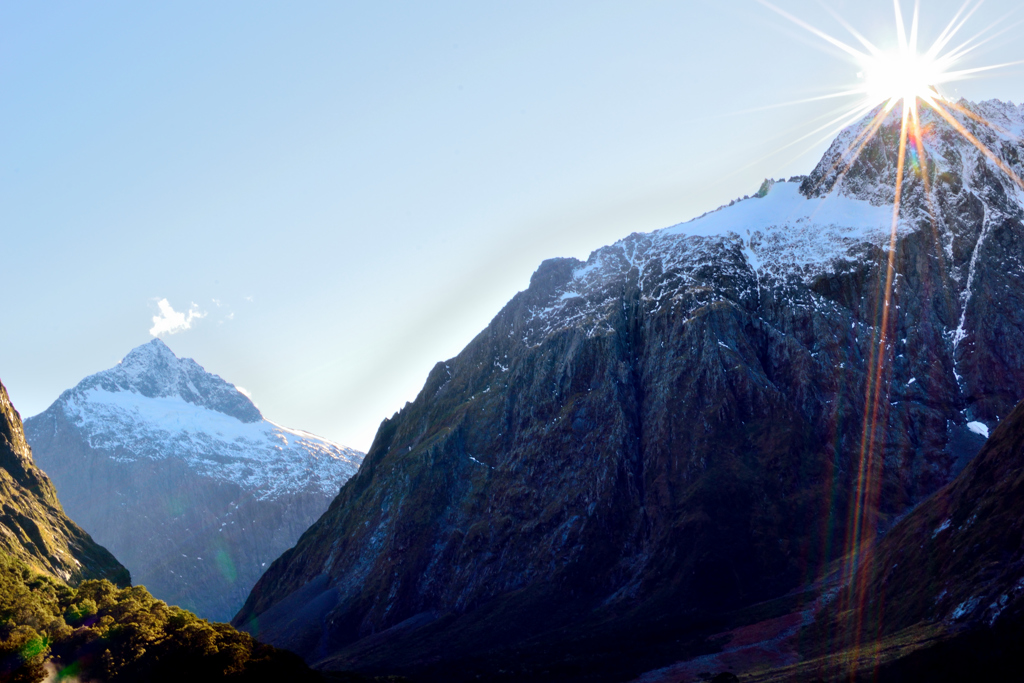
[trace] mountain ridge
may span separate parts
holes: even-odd
[[[887,635],[921,622],[943,623],[955,631],[982,626],[990,628],[1002,621],[1024,624],[1024,532],[1019,509],[1024,494],[1024,400],[995,429],[979,454],[958,478],[919,505],[883,539],[853,581],[865,583],[865,629]],[[832,609],[825,618],[838,618]]]

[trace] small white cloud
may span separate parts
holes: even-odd
[[[236,390],[240,393],[246,397],[258,408],[258,406],[253,399],[252,394],[247,390],[243,387],[235,385]]]
[[[253,297],[251,296],[246,296],[245,299],[248,302],[253,302]]]
[[[176,312],[165,297],[157,302],[160,311],[159,315],[153,317],[153,327],[148,331],[152,336],[157,337],[166,334],[173,334],[191,328],[194,320],[201,319],[208,314],[204,311],[200,311],[196,304],[192,303],[187,312]]]
[[[212,299],[213,304],[218,308],[222,306],[222,302],[220,300],[216,299]]]
[[[231,312],[225,317],[229,320],[233,320],[235,315],[234,312]]]

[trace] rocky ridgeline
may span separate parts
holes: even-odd
[[[117,367],[90,376],[60,396],[46,411],[25,421],[25,430],[41,466],[53,480],[66,510],[129,567],[136,582],[145,585],[156,597],[218,622],[232,618],[267,565],[288,548],[323,513],[342,485],[357,470],[363,454],[307,433],[285,428],[265,420],[253,403],[236,388],[189,359],[178,359],[162,341],[154,340],[131,351]]]
[[[758,195],[674,228],[631,236],[593,253],[585,263],[570,258],[545,261],[530,282],[458,356],[434,367],[417,399],[382,425],[363,464],[323,516],[259,581],[234,622],[327,668],[385,669],[452,681],[493,674],[508,663],[524,678],[584,676],[622,680],[682,654],[658,650],[665,633],[783,593],[807,580],[843,550],[865,419],[865,385],[878,344],[899,126],[897,110],[845,175],[835,172],[857,127],[842,134],[808,178],[767,184]],[[881,527],[951,480],[980,448],[985,430],[996,425],[1024,394],[1024,201],[1017,186],[945,123],[926,112],[929,184],[934,190],[934,224],[919,171],[910,166],[899,224],[880,422]],[[1022,176],[1024,110],[995,101],[969,107],[1000,124],[1002,132],[958,115],[962,123]]]

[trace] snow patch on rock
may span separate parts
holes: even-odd
[[[989,430],[988,426],[981,422],[973,421],[967,423],[967,426],[970,431],[974,433],[982,436],[987,439],[989,436]]]

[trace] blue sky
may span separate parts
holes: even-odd
[[[132,348],[148,340],[163,298],[177,312],[195,311],[189,328],[163,337],[172,349],[249,391],[267,418],[366,450],[380,421],[414,397],[433,364],[457,354],[548,257],[586,255],[626,235],[678,223],[757,189],[762,179],[808,172],[828,143],[817,136],[782,150],[841,102],[829,101],[761,110],[757,108],[820,95],[855,81],[856,68],[818,40],[753,0],[693,1],[375,2],[0,3],[0,216],[7,297],[0,341],[0,375],[23,416],[35,414],[88,374],[112,366]],[[828,3],[879,44],[895,41],[890,1]],[[1024,100],[1024,70],[1017,66],[945,91],[973,99]],[[1023,59],[1019,28],[993,40],[968,61],[970,66]],[[843,28],[815,1],[777,0],[777,5],[845,39]],[[961,3],[922,0],[923,37],[935,36]],[[1017,1],[988,0],[972,18],[963,35],[982,30],[1017,9]]]

